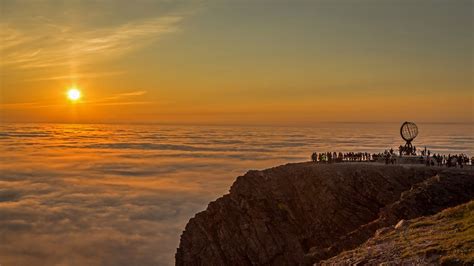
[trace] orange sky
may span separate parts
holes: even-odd
[[[0,6],[0,121],[8,122],[161,123],[254,124],[304,125],[322,121],[376,121],[473,122],[473,24],[472,1],[343,1],[220,1],[105,1],[92,2],[70,1],[58,5],[56,1],[4,1]],[[81,89],[83,97],[76,104],[66,99],[66,90],[74,85]]]

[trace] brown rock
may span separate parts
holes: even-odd
[[[408,226],[408,222],[406,220],[402,219],[395,225],[395,227],[394,228],[398,230],[404,228]]]
[[[439,211],[444,208],[470,200],[474,195],[473,171],[444,170],[436,168],[367,164],[327,164],[301,163],[281,166],[262,171],[249,171],[246,175],[238,177],[230,189],[230,193],[209,204],[207,210],[198,214],[189,221],[181,237],[180,245],[176,254],[176,265],[287,265],[310,264],[336,255],[345,249],[351,249],[361,244],[372,236],[377,229],[393,225],[401,219],[409,219]],[[438,174],[444,178],[436,180],[432,178]]]

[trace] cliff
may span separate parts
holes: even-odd
[[[410,166],[367,164],[327,164],[301,163],[281,166],[261,171],[250,171],[237,179],[230,189],[230,193],[209,204],[207,210],[198,214],[189,221],[181,237],[180,245],[176,254],[176,265],[285,265],[312,264],[340,254],[342,251],[356,248],[372,237],[378,229],[394,225],[401,219],[412,219],[423,216],[435,214],[443,209],[461,204],[474,198],[474,170],[434,168],[419,166]]]
[[[330,259],[317,263],[320,265],[345,265],[364,264],[377,265],[383,263],[387,263],[391,265],[409,264],[412,265],[474,265],[474,201],[455,207],[446,209],[435,215],[409,220],[402,220],[394,227],[387,227],[377,230],[376,234],[361,246],[353,250],[346,251]]]

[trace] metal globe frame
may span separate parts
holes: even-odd
[[[418,128],[416,124],[415,123],[406,121],[401,125],[400,130],[400,134],[401,136],[406,142],[405,146],[402,149],[401,154],[409,155],[413,155],[417,154],[411,142],[417,137],[418,133]]]

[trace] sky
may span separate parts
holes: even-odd
[[[139,1],[112,0],[90,1],[55,1],[49,0],[27,1],[0,0],[0,122],[120,123],[304,125],[321,122],[397,122],[407,120],[425,122],[474,122],[473,49],[473,2],[468,0],[447,1],[431,0],[403,0],[267,1],[263,0]],[[82,97],[77,103],[67,100],[66,93],[71,86],[81,90]]]

